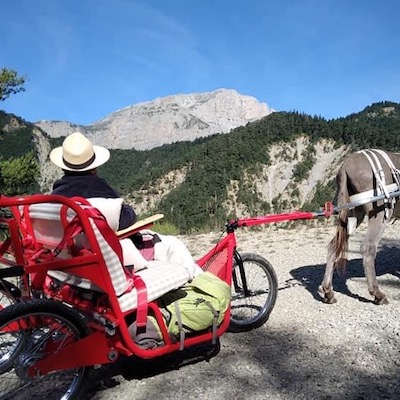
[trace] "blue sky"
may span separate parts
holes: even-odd
[[[79,124],[90,124],[123,107],[169,95],[212,91],[220,88],[235,89],[241,94],[253,96],[278,111],[297,111],[330,119],[345,116],[361,110],[372,103],[386,100],[400,102],[400,2],[396,0],[377,1],[373,0],[169,0],[7,0],[2,3],[0,31],[0,67],[10,68],[27,77],[26,90],[0,103],[0,108],[32,122],[40,120],[63,120]]]

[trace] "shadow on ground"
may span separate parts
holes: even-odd
[[[91,371],[88,386],[85,392],[85,399],[90,400],[99,391],[116,387],[120,384],[114,377],[121,375],[125,380],[139,380],[148,378],[174,370],[178,370],[185,366],[201,362],[206,362],[217,355],[220,350],[220,341],[218,340],[216,344],[207,343],[193,346],[187,349],[152,359],[143,359],[136,357],[122,357],[116,362],[112,364],[106,365],[97,370]]]
[[[85,399],[108,398],[119,398],[118,386],[125,383],[120,379],[127,381],[149,379],[149,384],[142,387],[143,393],[132,393],[132,398],[151,400],[168,399],[207,398],[206,393],[211,394],[211,398],[238,398],[257,399],[272,398],[279,393],[279,399],[302,400],[331,400],[344,399],[353,400],[398,399],[400,390],[398,353],[392,355],[390,348],[367,356],[367,360],[356,361],[347,355],[354,350],[346,346],[345,340],[342,346],[329,346],[320,337],[310,335],[305,332],[269,331],[268,322],[265,327],[246,333],[224,335],[220,340],[224,345],[222,352],[219,347],[202,345],[152,360],[143,360],[135,358],[122,358],[116,363],[97,370],[93,376]],[[388,273],[400,279],[400,243],[383,241],[376,260],[378,277]],[[316,291],[323,277],[325,264],[303,266],[292,270],[291,274],[295,280],[301,283],[316,299],[321,300]],[[370,300],[350,292],[346,283],[348,279],[364,277],[361,258],[349,261],[346,274],[334,274],[334,290],[361,301],[366,302]],[[384,372],[367,368],[368,365],[379,365],[384,360]]]
[[[92,384],[91,392],[85,399],[99,398],[103,399],[126,398],[126,393],[119,393],[117,376],[121,375],[126,381],[152,378],[148,385],[143,385],[140,393],[132,393],[132,398],[151,400],[167,399],[208,398],[270,399],[275,398],[293,400],[336,400],[340,399],[355,400],[397,399],[400,388],[399,376],[400,368],[395,359],[385,359],[385,374],[373,373],[362,364],[349,362],[348,353],[349,349],[336,348],[333,357],[328,348],[314,338],[300,332],[270,331],[265,329],[239,334],[228,334],[220,339],[228,346],[212,359],[212,365],[203,363],[207,360],[198,358],[194,368],[190,368],[180,353],[150,361],[136,360],[132,358],[122,359],[111,367],[102,368],[102,372]],[[379,355],[372,362],[377,363],[381,361]],[[186,393],[182,393],[182,385],[187,388]]]
[[[376,274],[378,278],[382,275],[390,274],[396,277],[400,278],[400,245],[399,241],[387,240],[382,240],[376,259]],[[334,291],[345,295],[363,302],[373,302],[372,297],[364,297],[350,291],[347,284],[347,280],[353,278],[365,278],[363,266],[361,257],[349,261],[345,271],[334,271],[333,284]],[[325,264],[318,264],[299,267],[290,271],[293,278],[308,290],[317,301],[322,301],[321,297],[318,293],[318,288],[323,279],[325,268]],[[367,284],[365,280],[366,293],[368,296]]]

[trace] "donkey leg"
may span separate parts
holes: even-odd
[[[334,296],[333,285],[332,283],[334,270],[335,254],[331,250],[327,257],[327,262],[326,266],[323,280],[321,284],[318,289],[318,294],[322,297],[324,302],[328,304],[333,304],[337,301]]]
[[[361,246],[361,250],[363,261],[364,272],[367,280],[368,288],[369,293],[374,297],[374,303],[379,304],[387,304],[388,302],[385,294],[380,291],[376,277],[375,262],[378,245],[381,239],[386,223],[382,215],[377,215],[377,217],[369,219],[366,235]]]
[[[319,294],[323,297],[324,302],[330,304],[336,303],[336,298],[334,297],[333,284],[333,276],[335,268],[343,269],[346,267],[347,259],[343,257],[347,248],[349,237],[347,226],[343,223],[338,226],[335,236],[328,247],[327,263],[326,266],[323,280],[318,289]],[[365,216],[365,210],[361,207],[357,207],[357,208],[349,212],[348,216],[355,217],[357,222],[355,228],[358,228],[363,221]],[[347,224],[348,221],[347,216],[344,220]],[[342,257],[338,259],[338,255]]]

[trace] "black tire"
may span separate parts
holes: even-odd
[[[258,254],[250,253],[241,254],[244,269],[244,273],[248,291],[246,296],[244,288],[243,282],[237,262],[233,263],[232,278],[231,317],[229,328],[229,332],[242,332],[251,330],[259,327],[267,321],[274,306],[277,298],[278,286],[276,274],[271,264],[264,258]]]
[[[37,360],[43,358],[46,354],[46,345],[53,355],[69,344],[86,336],[86,325],[77,311],[69,308],[60,303],[51,300],[43,299],[16,303],[7,307],[0,312],[0,400],[7,399],[34,399],[59,400],[70,400],[78,398],[83,387],[83,383],[88,373],[87,368],[82,367],[69,370],[56,371],[40,376],[28,376],[28,368]]]

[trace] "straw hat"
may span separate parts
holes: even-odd
[[[110,157],[110,153],[109,150],[103,147],[94,145],[80,132],[75,132],[68,136],[63,142],[62,146],[52,150],[50,154],[50,160],[57,166],[65,170],[78,172],[91,170],[102,165],[107,162]]]

